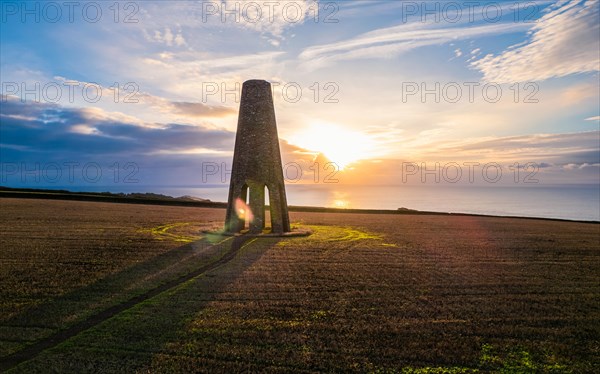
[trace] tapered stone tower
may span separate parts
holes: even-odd
[[[249,221],[250,233],[261,233],[265,227],[265,186],[268,190],[272,232],[282,234],[290,231],[290,226],[275,115],[271,87],[269,82],[262,80],[250,80],[243,83],[234,153],[225,227],[225,232],[236,233],[244,229],[247,218]],[[243,208],[248,198],[251,215],[246,211],[247,207]]]

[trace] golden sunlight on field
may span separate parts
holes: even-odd
[[[310,227],[311,237],[265,238],[225,237],[202,232],[223,227],[224,209],[2,198],[0,236],[0,371],[5,359],[18,352],[28,352],[13,372],[44,372],[48,368],[61,372],[234,372],[241,371],[284,372],[297,371],[338,372],[466,373],[483,372],[593,372],[597,350],[598,288],[598,224],[529,219],[465,216],[291,212],[292,227]],[[59,344],[36,352],[27,349],[48,343],[54,335]]]

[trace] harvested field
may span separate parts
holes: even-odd
[[[201,235],[199,231],[221,226],[225,211],[220,209],[1,198],[0,203],[0,368],[16,372],[125,372],[340,371],[377,372],[600,372],[600,261],[600,224],[558,221],[464,216],[291,213],[292,223],[312,228],[312,236],[296,238],[236,238]],[[62,337],[57,343],[33,350],[54,336]],[[69,337],[60,332],[78,326]],[[30,349],[29,353],[15,361],[17,355]],[[105,310],[115,311],[99,318]]]

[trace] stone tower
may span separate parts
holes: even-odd
[[[241,208],[249,197],[249,206],[252,218],[249,223],[250,233],[261,233],[265,226],[265,187],[268,188],[272,232],[282,234],[290,231],[290,226],[276,123],[271,87],[269,82],[262,80],[250,80],[243,83],[237,130],[225,226],[225,232],[236,233],[244,229],[248,212]]]

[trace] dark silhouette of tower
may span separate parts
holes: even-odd
[[[272,233],[279,233],[290,232],[290,226],[276,122],[270,82],[262,80],[250,80],[243,83],[234,153],[225,227],[226,232],[235,233],[243,230],[248,216],[247,207],[241,208],[249,197],[249,205],[253,218],[249,223],[250,233],[261,233],[265,227],[265,187],[268,188]]]

